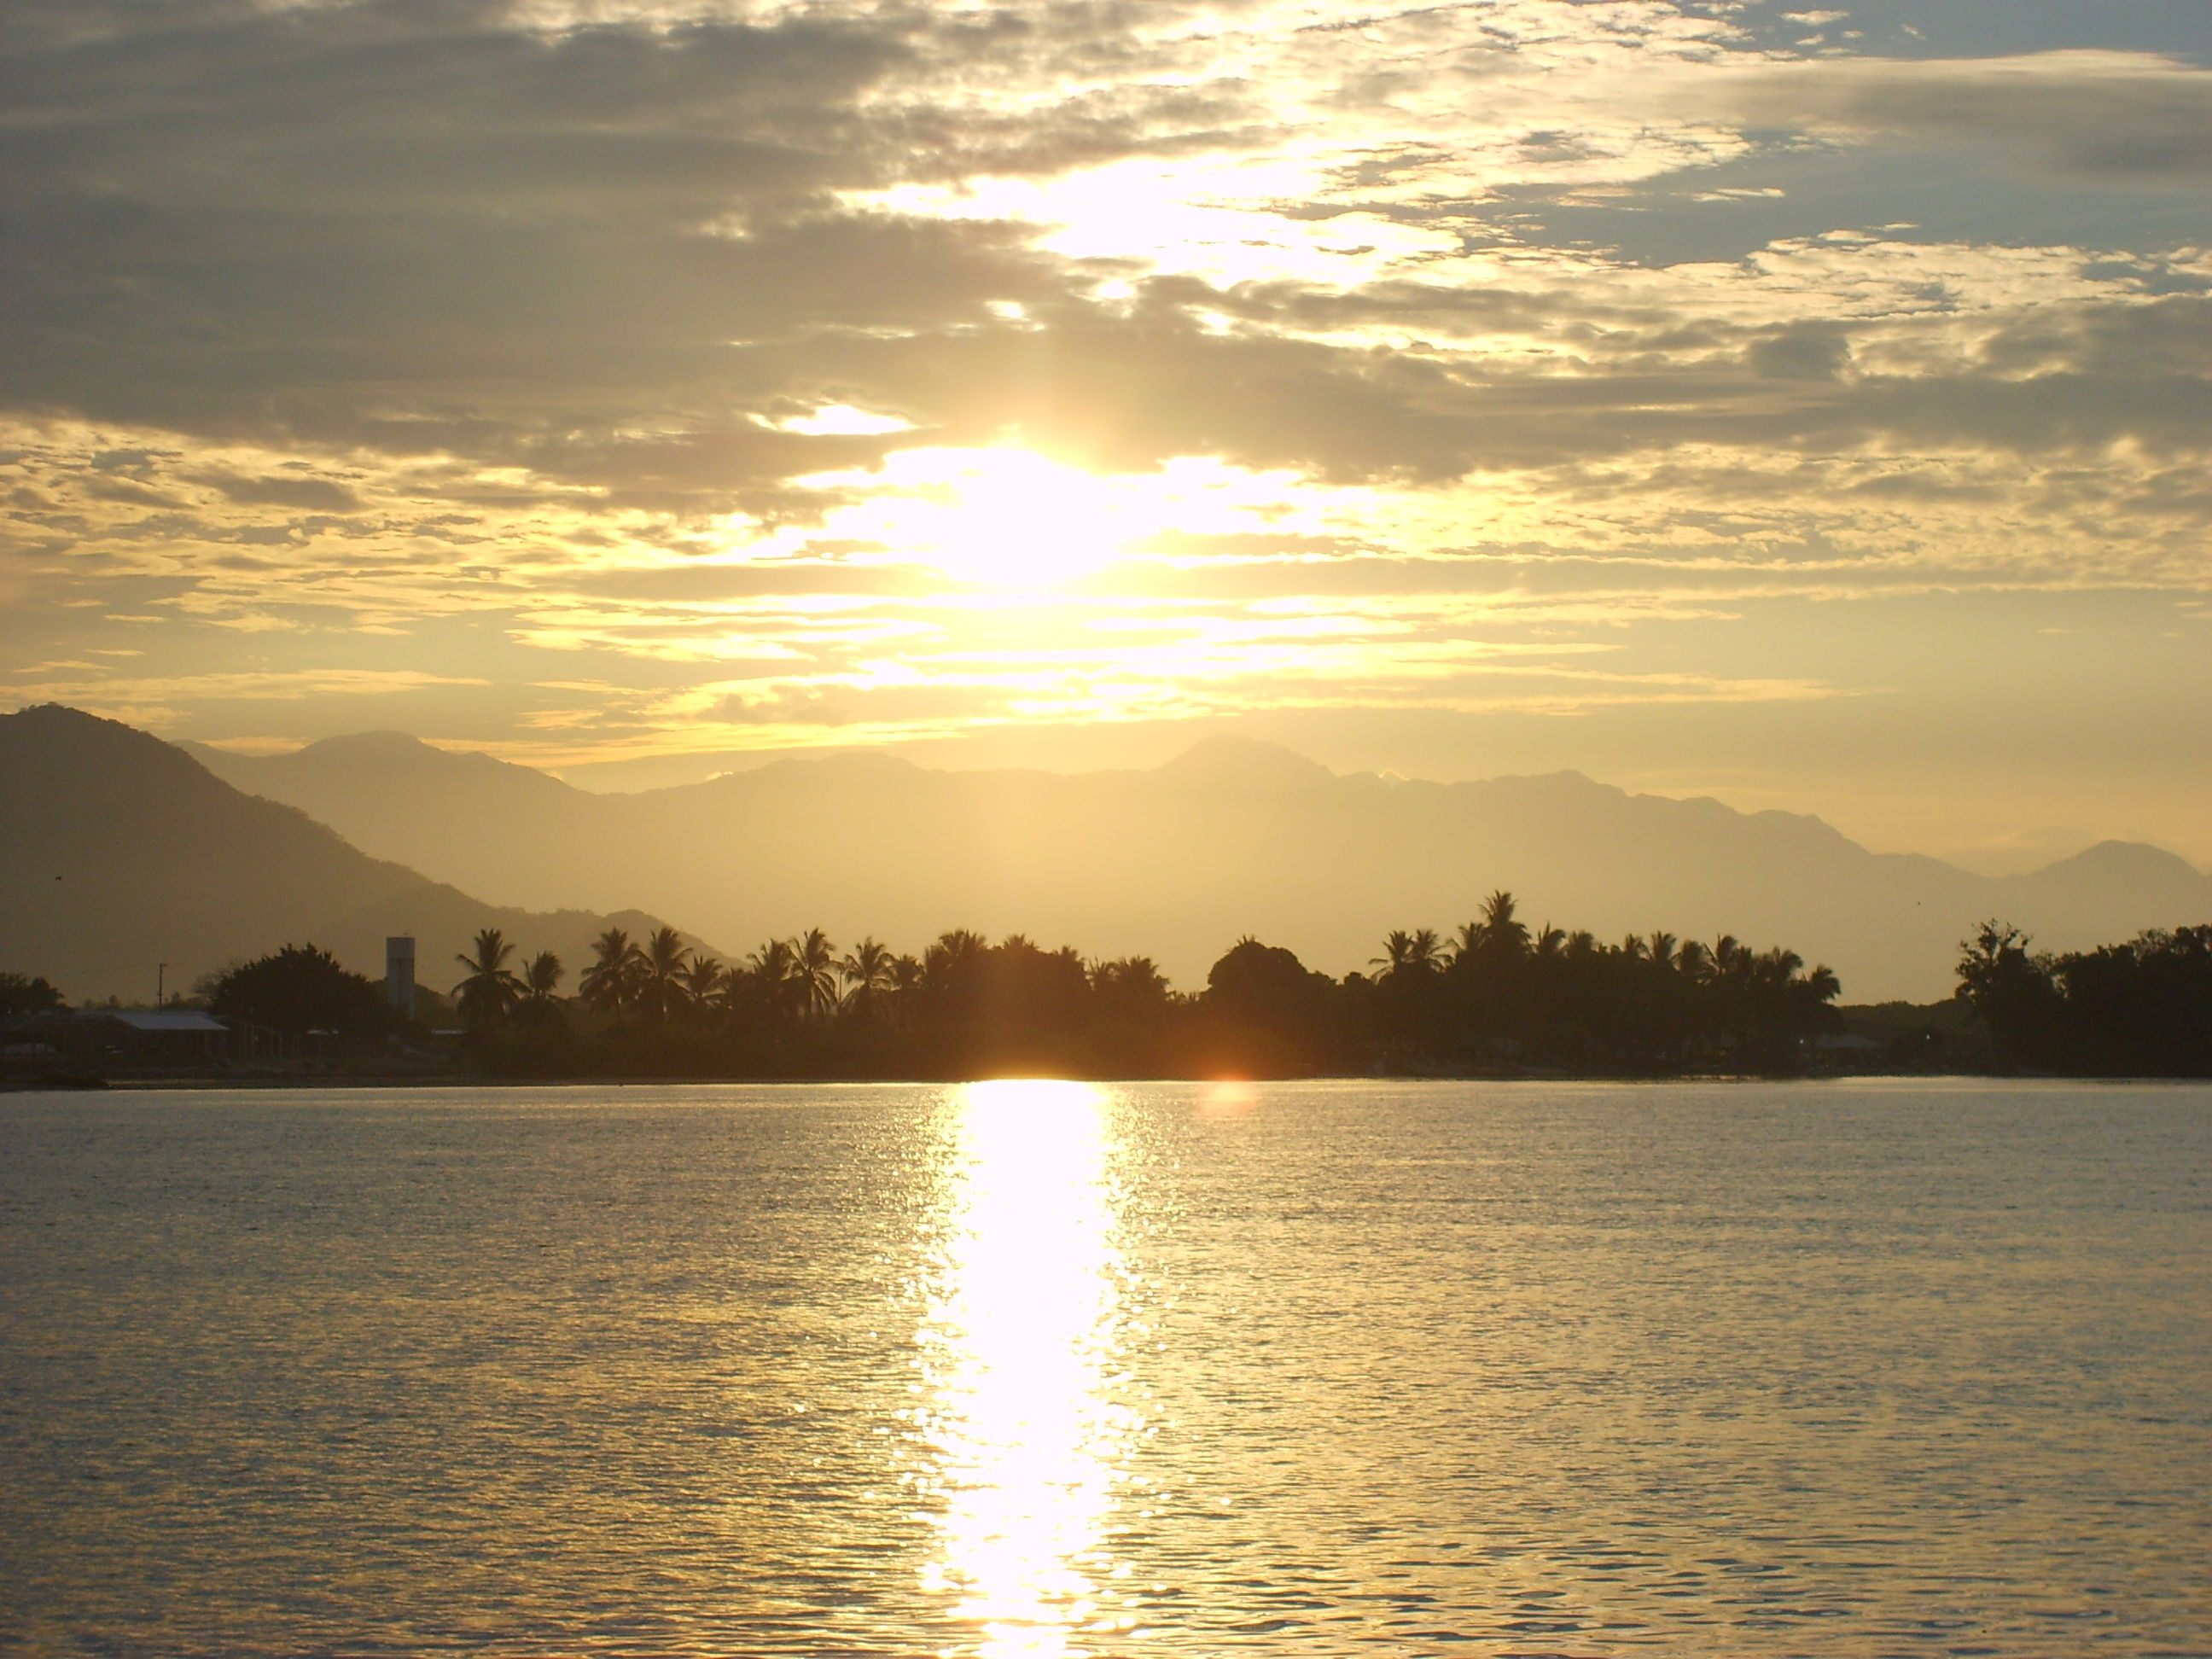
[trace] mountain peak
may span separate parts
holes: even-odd
[[[2045,878],[2100,878],[2165,881],[2191,881],[2202,878],[2202,872],[2179,855],[2148,843],[2106,839],[2068,858],[2056,861],[2019,880],[2039,881]]]
[[[10,769],[33,769],[50,783],[64,777],[78,781],[105,776],[126,785],[135,777],[161,777],[179,787],[221,786],[202,763],[150,734],[126,724],[58,703],[33,705],[0,717],[0,757]],[[29,778],[33,772],[19,770],[17,775]]]
[[[286,758],[294,762],[309,763],[430,765],[454,757],[410,733],[395,730],[377,730],[330,737],[312,742]]]
[[[1215,784],[1249,788],[1275,788],[1316,786],[1334,781],[1336,775],[1325,766],[1279,744],[1236,733],[1224,733],[1205,738],[1152,773],[1153,776],[1176,782]]]

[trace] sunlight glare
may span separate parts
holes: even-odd
[[[847,542],[873,544],[892,560],[927,564],[974,587],[1000,594],[1037,594],[1067,586],[1123,556],[1160,556],[1143,544],[1195,537],[1333,532],[1349,491],[1315,486],[1291,470],[1255,471],[1201,457],[1176,457],[1150,472],[1097,475],[1020,447],[969,448],[930,447],[892,451],[877,467],[823,472],[797,481],[810,489],[851,493],[860,497],[826,514],[818,532]]]
[[[901,451],[887,458],[877,483],[889,490],[854,515],[854,532],[872,535],[896,550],[909,553],[954,576],[1003,592],[1050,587],[1094,571],[1112,560],[1125,542],[1150,528],[1132,514],[1130,502],[1108,482],[1024,448],[972,450],[921,449]]]
[[[913,429],[913,423],[899,416],[881,414],[841,404],[820,406],[806,415],[776,420],[762,419],[760,422],[771,429],[809,436],[872,436]]]
[[[1078,1083],[1023,1080],[969,1085],[952,1105],[952,1153],[944,1192],[945,1251],[941,1276],[924,1321],[925,1432],[940,1511],[939,1553],[924,1583],[953,1600],[953,1616],[977,1630],[970,1652],[987,1659],[1082,1655],[1079,1632],[1127,1628],[1114,1614],[1105,1533],[1133,1413],[1110,1397],[1121,1302],[1110,1138],[1102,1091]]]

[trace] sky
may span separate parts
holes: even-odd
[[[621,0],[27,0],[1,10],[0,705],[60,701],[178,737],[265,751],[343,732],[398,728],[618,789],[686,781],[800,750],[886,746],[935,765],[1150,766],[1224,728],[1276,739],[1335,767],[1449,779],[1574,768],[1627,787],[1818,813],[1868,844],[2010,870],[2123,836],[2212,860],[2212,6],[2191,0],[1893,0],[1813,8],[1723,0],[1143,0],[1139,3],[653,5]]]

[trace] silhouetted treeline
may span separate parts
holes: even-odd
[[[376,982],[344,969],[333,955],[315,946],[287,945],[276,952],[220,973],[207,988],[206,1004],[210,1014],[259,1025],[295,1040],[313,1030],[357,1040],[386,1037],[399,1031],[405,1021]]]
[[[2119,1076],[2212,1076],[2212,925],[2144,932],[2131,941],[2073,953],[2033,952],[2028,935],[1993,920],[1961,944],[1958,995],[1975,1009],[1998,1067],[2059,1074]]]
[[[916,957],[868,938],[843,951],[820,931],[765,943],[742,963],[723,963],[689,948],[672,928],[637,941],[614,929],[599,938],[573,1004],[556,994],[566,968],[547,953],[519,965],[514,947],[494,931],[478,936],[453,995],[477,1054],[493,1067],[519,1073],[948,1079],[1016,1071],[1084,1076],[1280,1076],[1377,1071],[1421,1073],[1547,1070],[1654,1075],[1699,1067],[1765,1071],[1802,1070],[1813,1037],[1835,1022],[1836,976],[1781,949],[1756,952],[1726,936],[1709,945],[1659,933],[1610,945],[1548,927],[1530,931],[1502,891],[1449,941],[1427,928],[1391,933],[1372,969],[1337,980],[1306,969],[1290,951],[1246,938],[1215,962],[1202,993],[1179,994],[1148,957],[1087,960],[1073,948],[1045,949],[1017,934],[994,944],[970,931],[947,932]]]
[[[1427,929],[1393,931],[1368,971],[1335,979],[1307,969],[1291,951],[1245,938],[1213,963],[1201,993],[1178,994],[1149,958],[1085,959],[1073,950],[951,931],[915,957],[867,939],[843,951],[820,931],[766,943],[741,963],[722,963],[665,927],[638,941],[615,929],[599,937],[573,998],[561,994],[568,968],[551,951],[526,958],[496,930],[477,935],[449,1003],[425,987],[416,1021],[388,1006],[380,987],[313,945],[290,946],[204,981],[209,1010],[292,1038],[351,1045],[366,1060],[387,1042],[430,1043],[434,1024],[458,1017],[470,1064],[515,1075],[705,1075],[811,1078],[957,1078],[1025,1072],[1097,1077],[1539,1073],[1666,1075],[1690,1070],[1794,1073],[1819,1059],[1819,1037],[1840,1026],[1836,975],[1780,948],[1755,952],[1729,936],[1708,945],[1659,933],[1613,943],[1522,923],[1503,891],[1449,939]],[[2040,954],[2018,929],[1990,921],[1962,944],[1955,1003],[1878,1014],[1968,1012],[1938,1068],[2099,1075],[2212,1075],[2212,925],[2154,932],[2086,952]],[[61,992],[46,980],[0,973],[0,1012],[20,1019],[60,1018]],[[1907,1068],[1927,1070],[1938,1033],[1917,1032]]]
[[[34,977],[17,971],[0,971],[0,1018],[47,1012],[63,1007],[64,1000],[60,990],[42,975]]]

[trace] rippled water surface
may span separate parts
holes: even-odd
[[[1881,1084],[1637,1087],[1519,1084],[594,1089],[0,1097],[0,1650],[85,1655],[2207,1655],[2212,1091],[2195,1087]]]

